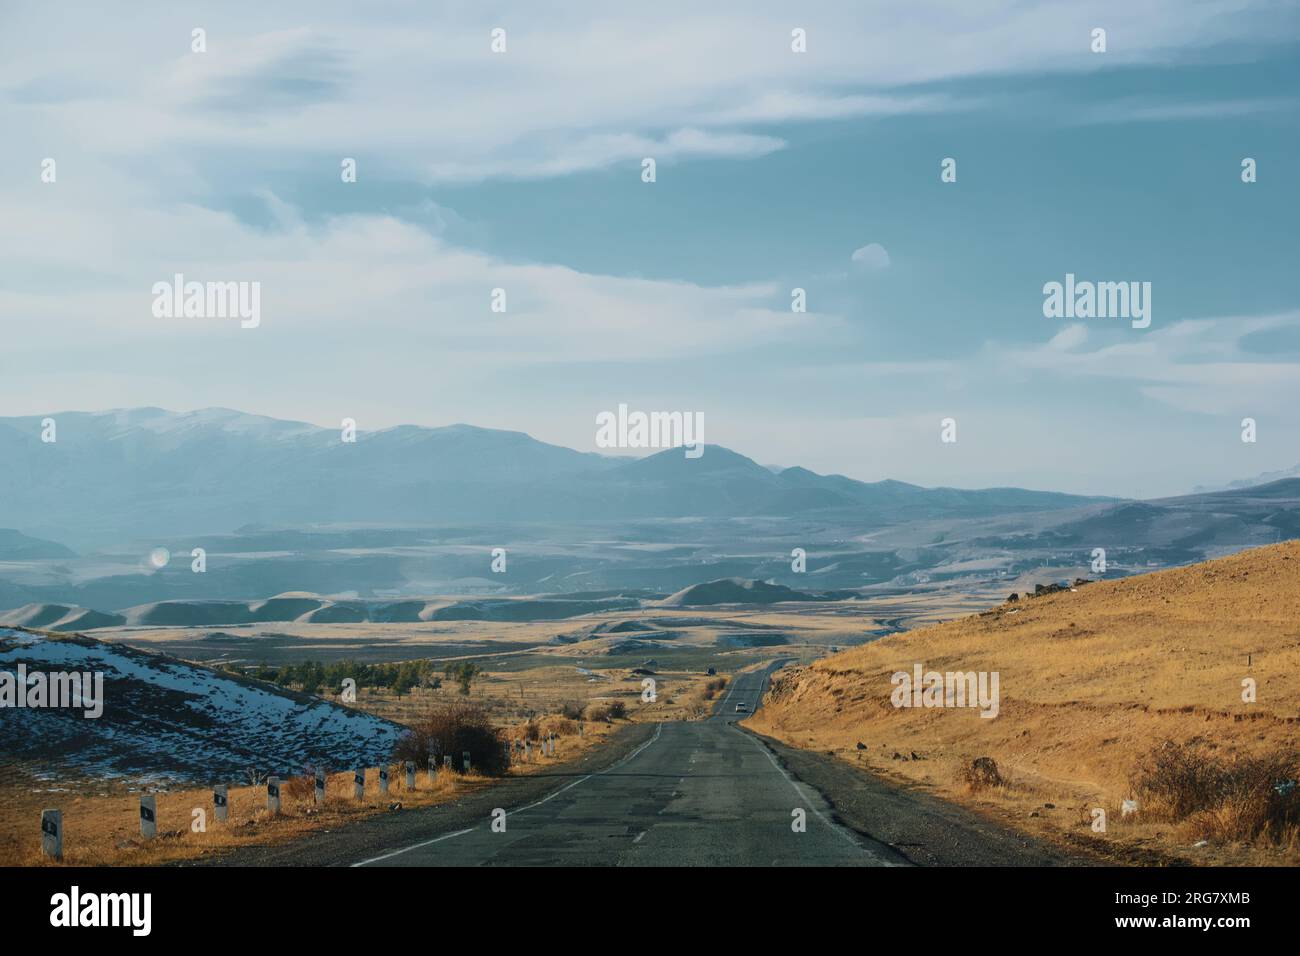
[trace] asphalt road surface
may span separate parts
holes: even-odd
[[[576,778],[537,801],[515,808],[504,807],[504,832],[487,817],[479,824],[396,847],[352,864],[358,866],[599,865],[647,866],[790,865],[882,866],[907,864],[897,852],[834,822],[830,808],[818,792],[789,775],[763,743],[734,725],[758,706],[772,667],[737,676],[710,720],[659,724],[652,736],[611,767]]]
[[[200,865],[273,866],[704,866],[799,865],[1054,866],[1096,863],[1093,855],[1048,845],[994,819],[914,789],[899,786],[834,757],[761,738],[735,725],[758,706],[776,662],[759,671],[737,675],[709,720],[624,725],[602,745],[541,773],[502,778],[494,786],[437,806],[375,816],[332,831],[319,831],[291,843],[244,847],[208,857]],[[492,828],[494,811],[504,811],[505,831]]]

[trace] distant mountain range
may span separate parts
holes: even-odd
[[[930,489],[895,481],[866,483],[793,466],[777,473],[734,451],[709,445],[702,457],[688,460],[679,448],[636,459],[613,458],[542,443],[524,434],[462,425],[434,428],[403,426],[358,435],[355,443],[343,443],[338,430],[215,408],[178,414],[153,407],[92,413],[56,413],[57,441],[42,443],[42,416],[0,420],[0,525],[82,549],[134,540],[229,532],[251,525],[285,528],[319,525],[437,526],[450,523],[788,516],[816,513],[863,513],[878,525],[928,518],[966,518],[1071,507],[1106,499],[1009,488],[980,490]]]
[[[590,611],[589,602],[763,603],[849,590],[864,596],[935,590],[996,593],[1093,572],[1094,549],[1105,549],[1108,577],[1187,563],[1300,536],[1300,477],[1258,486],[1148,501],[1095,498],[1013,488],[975,490],[925,488],[896,481],[863,482],[793,466],[775,470],[719,445],[691,460],[678,448],[636,459],[610,457],[549,445],[519,433],[456,425],[442,428],[396,427],[341,442],[339,431],[218,409],[186,413],[136,410],[57,414],[57,443],[42,443],[40,417],[0,419],[0,528],[0,551],[0,609],[5,623],[54,628],[161,626],[184,622],[554,619]],[[205,551],[206,573],[192,573],[191,550]],[[508,568],[492,566],[496,547],[508,551]],[[500,601],[519,596],[547,596],[546,602]],[[795,568],[795,548],[805,553],[806,567]]]
[[[1252,478],[1238,480],[1230,482],[1224,485],[1198,486],[1194,487],[1194,493],[1204,493],[1228,490],[1237,490],[1254,487],[1290,478],[1300,477],[1300,464],[1290,468],[1281,470],[1263,473]]]

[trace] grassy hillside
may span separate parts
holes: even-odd
[[[1061,839],[1091,843],[1113,855],[1135,859],[1179,858],[1197,862],[1300,862],[1300,793],[1285,786],[1300,770],[1294,755],[1300,747],[1300,542],[1292,541],[1197,565],[1028,598],[953,622],[888,637],[783,674],[750,725],[789,744],[829,751],[868,768],[1004,814],[1023,827]],[[921,663],[925,671],[997,671],[1000,679],[1000,711],[992,720],[969,708],[897,708],[891,702],[891,674]],[[969,767],[979,757],[993,758],[1002,783],[971,787]],[[1106,833],[1092,831],[1092,809],[1107,810]],[[1257,682],[1257,702],[1242,701],[1244,678]],[[1126,798],[1138,801],[1138,812],[1123,818],[1120,807]]]

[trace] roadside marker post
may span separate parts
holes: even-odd
[[[450,754],[443,755],[444,768],[449,771],[453,768],[453,762]]]
[[[386,796],[389,791],[389,774],[387,766],[380,766],[378,769],[378,776],[379,792],[381,796]]]
[[[532,761],[532,741],[525,741],[525,754],[526,762],[531,763]]]
[[[222,784],[213,786],[213,802],[215,819],[219,822],[226,822],[229,816],[228,797],[228,785]]]
[[[142,794],[140,800],[140,827],[142,836],[146,839],[154,839],[157,833],[156,812],[156,797],[151,794]]]
[[[471,753],[468,751],[463,751],[463,762],[464,772],[468,773],[471,769]]]
[[[274,814],[278,814],[280,810],[280,784],[278,776],[273,775],[267,778],[267,808],[270,813]]]
[[[42,854],[59,862],[63,860],[63,827],[61,809],[44,809],[42,813],[41,821],[42,841]]]
[[[354,771],[354,798],[357,800],[364,800],[365,777],[365,773],[364,769],[358,769]]]
[[[314,791],[314,795],[315,803],[319,805],[325,803],[326,779],[326,775],[324,770],[318,770],[315,772]]]
[[[407,760],[405,764],[406,778],[406,788],[413,791],[416,787],[416,766],[414,761]]]

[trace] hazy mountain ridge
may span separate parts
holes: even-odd
[[[458,425],[435,429],[401,426],[341,444],[338,431],[222,410],[179,414],[153,409],[59,415],[59,443],[40,444],[38,418],[0,420],[0,454],[13,464],[0,472],[0,526],[15,525],[16,554],[0,568],[0,606],[8,623],[60,628],[161,623],[159,602],[190,602],[187,620],[225,600],[245,607],[221,620],[251,620],[251,604],[288,592],[309,592],[318,603],[290,617],[345,623],[387,614],[424,621],[435,596],[459,598],[439,614],[493,616],[521,613],[520,606],[495,603],[508,596],[606,593],[660,598],[722,578],[768,582],[801,591],[867,590],[879,594],[931,589],[1014,589],[1090,571],[1094,548],[1105,549],[1109,577],[1183,564],[1300,536],[1300,478],[1263,486],[1142,502],[1088,498],[1019,489],[929,489],[897,481],[861,482],[796,466],[774,471],[737,452],[711,445],[697,460],[674,448],[638,459],[601,456],[537,442],[523,434]],[[206,551],[206,574],[191,573],[193,548]],[[791,566],[795,547],[807,555],[806,575]],[[508,551],[508,568],[491,566],[496,547]],[[257,620],[286,619],[261,608]],[[159,567],[150,553],[167,548]]]
[[[40,441],[42,417],[0,419],[0,457],[13,464],[0,475],[0,523],[79,548],[121,541],[127,534],[142,538],[227,532],[250,523],[286,528],[303,525],[381,523],[412,526],[471,521],[530,521],[739,516],[867,509],[882,523],[926,508],[931,516],[966,517],[1012,510],[1061,508],[1104,499],[1013,489],[976,490],[927,489],[898,482],[863,483],[840,476],[821,476],[800,467],[776,474],[747,457],[720,446],[708,446],[702,458],[686,459],[683,449],[670,449],[638,459],[613,458],[547,444],[521,433],[457,425],[433,428],[406,425],[358,435],[355,444],[341,441],[340,431],[217,408],[181,413],[149,408],[56,414],[57,442]]]

